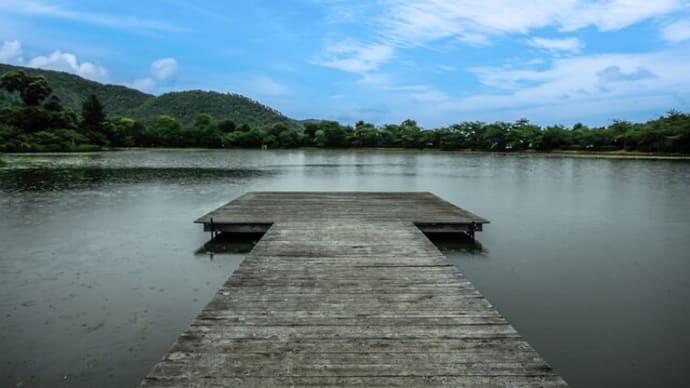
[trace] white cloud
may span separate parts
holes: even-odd
[[[397,108],[385,119],[395,121],[408,116],[413,117],[426,126],[446,125],[450,122],[466,119],[492,122],[498,120],[513,121],[525,116],[542,125],[558,123],[570,124],[584,120],[591,124],[602,124],[612,120],[638,115],[642,112],[649,114],[661,114],[671,109],[685,109],[690,93],[690,80],[686,75],[686,63],[690,62],[690,53],[679,49],[653,53],[585,55],[554,60],[547,68],[543,65],[520,68],[488,67],[471,69],[484,85],[486,91],[466,97],[429,94],[429,99],[406,97],[405,90],[387,95],[385,100]]]
[[[406,97],[416,103],[425,104],[432,104],[444,102],[451,100],[450,96],[446,93],[442,91],[436,89],[431,86],[427,85],[419,85],[411,87],[406,87],[398,88],[399,90],[406,91],[405,93]]]
[[[661,96],[654,101],[667,101],[674,93],[683,94],[690,90],[690,80],[686,75],[686,65],[690,60],[690,54],[678,49],[655,53],[637,54],[614,54],[581,56],[555,60],[548,69],[540,70],[530,69],[480,68],[472,70],[486,86],[494,88],[494,92],[477,95],[457,101],[457,109],[482,111],[526,108],[549,107],[563,113],[569,111],[574,106],[588,106],[614,104],[635,99],[644,99],[653,100],[652,96]],[[587,118],[587,112],[577,112]],[[649,106],[644,109],[654,109],[658,106]],[[673,106],[667,106],[662,109],[668,109]]]
[[[577,1],[573,7],[559,16],[558,23],[564,31],[572,31],[591,26],[595,26],[602,31],[610,31],[624,28],[647,19],[659,17],[685,7],[684,0],[607,0],[605,1]]]
[[[576,52],[581,50],[584,46],[583,42],[576,38],[551,39],[547,38],[538,37],[534,37],[527,40],[528,45],[534,47],[548,50],[553,51],[565,51]]]
[[[389,0],[384,2],[387,7],[387,12],[378,22],[384,27],[383,34],[388,41],[401,46],[416,46],[443,39],[454,39],[468,43],[481,44],[489,44],[491,37],[509,33],[527,33],[532,29],[555,26],[564,31],[572,31],[592,26],[604,31],[621,29],[644,20],[665,15],[683,7],[682,0],[607,0],[594,2],[579,0],[538,0],[526,2],[521,0],[419,0],[412,2],[401,0]]]
[[[26,66],[31,67],[63,71],[73,73],[85,78],[97,81],[106,81],[108,78],[108,72],[106,68],[89,62],[82,62],[80,63],[76,55],[69,53],[65,53],[59,50],[57,50],[47,56],[39,56],[32,58]]]
[[[174,76],[178,70],[178,66],[177,61],[173,58],[163,58],[153,62],[151,65],[150,72],[152,76],[158,80],[162,81],[167,80]]]
[[[130,87],[147,92],[153,92],[162,84],[167,84],[174,82],[178,69],[178,64],[175,58],[162,58],[152,62],[150,66],[149,75],[144,78],[138,79],[126,85]]]
[[[672,23],[666,26],[662,29],[661,34],[662,38],[668,42],[672,43],[676,43],[688,40],[690,39],[690,20],[684,20]]]
[[[448,94],[429,85],[424,84],[410,85],[403,85],[397,84],[389,75],[378,73],[368,73],[361,76],[357,83],[368,86],[376,90],[381,91],[388,92],[397,98],[418,103],[433,103],[447,101],[451,99]]]
[[[21,44],[17,39],[12,41],[5,41],[0,49],[0,62],[8,63],[13,62],[22,62],[21,56],[23,51],[22,50]]]
[[[321,57],[312,61],[312,63],[341,70],[346,72],[363,73],[375,70],[392,58],[394,51],[392,47],[381,44],[375,44],[367,45],[351,42],[341,42],[328,45]]]
[[[0,9],[4,12],[32,16],[30,17],[39,16],[48,17],[98,25],[110,28],[123,29],[130,31],[140,32],[145,31],[160,31],[164,32],[181,31],[178,27],[165,22],[121,15],[117,15],[101,14],[89,12],[82,12],[35,0],[2,0],[0,3]]]

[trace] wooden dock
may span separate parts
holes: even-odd
[[[197,220],[211,230],[249,231],[259,225],[268,225],[265,234],[236,271],[141,384],[146,387],[305,386],[369,386],[552,387],[567,385],[552,369],[426,237],[420,229],[465,231],[468,225],[483,225],[488,221],[427,193],[249,193]]]
[[[471,234],[480,231],[489,221],[466,210],[459,208],[429,192],[250,192],[207,214],[194,222],[204,224],[204,231],[239,233],[264,233],[276,222],[288,222],[300,220],[311,220],[321,222],[325,220],[357,220],[361,222],[396,221],[412,222],[425,233],[454,233],[461,232]]]

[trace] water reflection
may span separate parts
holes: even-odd
[[[477,238],[482,242],[432,235],[431,239],[448,257],[572,386],[595,387],[687,386],[686,365],[690,355],[690,337],[686,328],[690,313],[690,265],[687,249],[690,238],[690,162],[618,160],[441,152],[286,150],[276,151],[225,150],[221,151],[142,151],[59,155],[2,155],[7,164],[0,169],[0,350],[0,386],[135,386],[241,263],[244,255],[225,252],[248,252],[259,237],[243,241],[218,241],[207,244],[209,236],[192,220],[251,190],[429,191],[493,221]]]
[[[219,233],[215,238],[210,240],[205,243],[195,251],[195,255],[209,255],[212,260],[214,254],[231,253],[242,254],[250,252],[262,237],[264,233]]]
[[[7,192],[41,192],[71,190],[89,188],[105,184],[170,183],[183,183],[216,182],[229,178],[235,179],[257,177],[272,174],[271,170],[199,168],[92,168],[29,168],[0,170],[0,190]]]
[[[452,253],[468,255],[468,256],[480,258],[487,258],[489,251],[480,242],[469,237],[463,233],[431,233],[426,234],[427,238],[437,246],[441,252],[445,254]],[[477,237],[481,237],[481,233],[479,233]]]

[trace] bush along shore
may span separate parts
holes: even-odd
[[[503,152],[526,151],[555,151],[606,152],[619,151],[666,154],[690,155],[690,114],[672,111],[656,119],[641,123],[615,121],[609,126],[592,128],[579,123],[569,128],[558,125],[541,127],[524,119],[513,122],[464,122],[437,129],[423,129],[413,120],[406,120],[401,123],[378,126],[361,121],[352,126],[342,125],[338,122],[313,120],[304,122],[296,127],[293,122],[281,121],[260,127],[253,127],[245,123],[239,124],[230,119],[218,119],[200,112],[190,125],[184,125],[169,115],[159,115],[146,120],[137,120],[125,117],[107,117],[104,106],[94,94],[83,100],[80,113],[64,108],[44,77],[17,70],[5,73],[0,80],[0,87],[13,96],[18,96],[17,103],[0,108],[0,152],[30,152],[91,151],[124,147],[275,148],[313,147],[336,148],[359,147],[384,147],[453,150],[470,150]]]

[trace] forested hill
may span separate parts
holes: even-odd
[[[270,108],[242,95],[200,91],[188,91],[167,93],[157,97],[134,89],[116,85],[107,85],[85,79],[69,73],[0,64],[0,76],[8,71],[23,70],[26,74],[44,76],[53,91],[59,98],[64,108],[79,112],[83,102],[90,95],[95,95],[103,105],[108,116],[121,116],[145,121],[161,115],[166,115],[175,118],[183,125],[190,125],[199,114],[208,114],[218,120],[229,119],[238,125],[246,124],[252,127],[262,128],[271,126],[277,123],[283,123],[291,127],[300,126],[297,122]],[[22,104],[18,96],[12,96],[0,89],[0,106]]]
[[[147,101],[155,99],[155,96],[122,86],[114,85],[106,85],[79,77],[70,73],[0,64],[0,76],[10,71],[21,70],[30,75],[41,75],[45,77],[54,94],[58,96],[64,108],[79,113],[83,102],[89,95],[95,95],[104,106],[106,113],[111,116],[131,116],[131,113]],[[9,96],[7,92],[0,89],[0,105],[5,106],[11,104],[22,104],[18,96]]]
[[[218,120],[223,119],[230,119],[238,125],[246,124],[254,128],[265,128],[281,122],[289,126],[296,125],[295,121],[290,119],[277,111],[239,94],[224,94],[215,92],[194,90],[196,91],[171,92],[148,100],[130,114],[130,118],[143,119],[163,115],[174,117],[184,125],[191,124],[199,114],[208,114]]]

